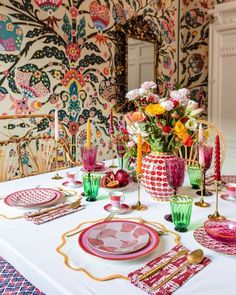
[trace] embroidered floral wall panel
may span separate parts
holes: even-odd
[[[68,129],[72,143],[78,146],[84,142],[86,135],[86,122],[89,117],[92,122],[93,142],[100,145],[99,154],[100,159],[109,157],[109,136],[108,132],[109,120],[109,111],[116,101],[116,78],[114,70],[115,38],[115,23],[124,23],[131,17],[143,14],[145,18],[150,20],[163,36],[160,46],[159,75],[159,81],[164,89],[166,83],[175,82],[176,62],[176,41],[177,28],[175,24],[177,20],[177,8],[174,0],[164,1],[139,1],[121,0],[117,1],[99,0],[9,0],[0,0],[0,114],[53,113],[55,108],[59,108],[59,118]],[[115,115],[115,121],[116,127],[122,120],[122,115]],[[79,156],[79,149],[77,149],[76,155]]]
[[[216,1],[200,0],[185,0],[181,1],[173,0],[145,0],[139,1],[123,0],[0,0],[0,114],[53,113],[55,108],[59,108],[59,117],[67,129],[73,145],[78,146],[84,143],[86,136],[86,119],[91,118],[92,124],[93,142],[99,145],[99,159],[109,158],[109,137],[108,130],[110,109],[115,104],[117,95],[114,60],[116,40],[115,31],[115,23],[123,24],[133,16],[142,15],[154,25],[160,36],[158,70],[158,82],[160,90],[164,91],[166,86],[177,81],[191,89],[195,99],[206,105],[207,101],[207,62],[208,28],[207,10],[215,5]],[[116,127],[122,120],[122,115],[115,115],[115,121]],[[73,151],[79,158],[79,149]],[[179,61],[181,66],[177,67]]]

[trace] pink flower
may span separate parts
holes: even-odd
[[[134,146],[135,146],[135,142],[133,141],[131,141],[127,143],[128,147],[131,148]]]
[[[133,100],[137,99],[140,95],[139,93],[139,89],[134,89],[130,91],[126,94],[126,98],[130,99],[128,100]]]
[[[141,88],[147,90],[152,89],[156,89],[157,88],[157,84],[155,82],[151,81],[148,81],[144,82],[141,86]]]
[[[174,105],[173,101],[169,100],[165,101],[164,101],[159,104],[167,111],[171,111],[174,107]]]

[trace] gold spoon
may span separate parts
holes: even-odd
[[[204,257],[204,252],[200,249],[198,249],[193,251],[187,255],[187,262],[186,262],[181,266],[174,272],[162,281],[156,286],[152,288],[152,291],[155,291],[160,288],[174,277],[180,272],[184,270],[189,264],[200,264],[202,261]]]

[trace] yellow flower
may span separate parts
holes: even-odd
[[[211,130],[208,128],[209,129],[204,129],[203,131],[203,135],[204,141],[207,141],[211,134]]]
[[[182,139],[184,139],[185,138],[187,134],[187,130],[183,123],[181,121],[177,121],[174,128],[175,128],[175,132],[178,137]]]
[[[145,110],[147,110],[145,111],[151,115],[151,116],[160,115],[164,113],[165,111],[165,109],[159,104],[151,104],[147,106]]]

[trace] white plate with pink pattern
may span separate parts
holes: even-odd
[[[56,190],[47,188],[36,188],[34,189],[29,189],[18,191],[7,196],[4,200],[5,204],[9,206],[20,207],[24,207],[28,208],[33,207],[45,206],[49,204],[53,204],[59,200],[62,196],[62,193]]]
[[[148,243],[150,238],[149,233],[147,229],[138,224],[131,223],[126,221],[122,221],[118,222],[110,222],[97,225],[92,228],[88,235],[88,243],[94,248],[102,252],[114,254],[125,254],[134,252],[139,250],[145,247]]]

